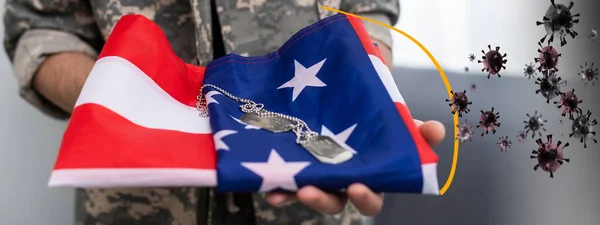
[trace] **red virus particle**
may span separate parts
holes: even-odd
[[[517,137],[519,142],[521,143],[525,141],[527,138],[527,136],[526,131],[518,131],[518,133],[516,137]]]
[[[471,83],[470,86],[469,85],[471,91],[475,91],[477,89],[477,85],[475,83]]]
[[[543,76],[537,78],[535,84],[539,85],[539,88],[535,92],[536,94],[540,94],[546,99],[546,103],[549,103],[553,99],[559,95],[560,95],[561,91],[560,92],[561,86],[565,83],[556,73],[556,71],[550,70],[546,71],[542,71]]]
[[[481,114],[480,118],[479,125],[477,125],[477,128],[482,127],[483,131],[482,130],[481,136],[484,136],[484,134],[488,134],[490,130],[494,135],[496,132],[496,127],[500,127],[501,123],[499,121],[500,115],[499,117],[499,112],[494,113],[494,107],[492,107],[490,111],[485,111],[481,110]]]
[[[541,44],[541,42],[537,42],[541,49],[538,49],[539,56],[538,58],[534,58],[535,62],[540,64],[537,71],[550,70],[558,71],[558,67],[557,69],[559,58],[563,55],[557,51],[556,48],[553,47],[548,44],[548,46],[544,47]]]
[[[502,153],[503,152],[507,152],[507,149],[511,148],[511,144],[512,144],[511,140],[509,140],[508,136],[502,136],[500,137],[499,138],[499,142],[497,142],[498,145]]]
[[[595,84],[594,81],[599,79],[598,76],[598,68],[594,68],[594,63],[591,63],[589,66],[587,62],[585,62],[584,65],[581,65],[581,72],[577,74],[580,75],[582,77],[582,81],[584,81],[584,85],[586,85],[590,82],[593,86]]]
[[[587,148],[587,142],[590,138],[595,144],[597,141],[593,136],[597,135],[593,128],[594,126],[598,124],[597,120],[590,120],[592,113],[588,110],[586,114],[578,113],[578,116],[572,120],[571,132],[568,137],[572,137],[579,138],[580,142],[584,144],[584,148]]]
[[[530,65],[526,64],[525,63],[525,68],[523,69],[525,77],[528,77],[528,79],[532,79],[531,78],[536,76],[537,75],[536,70],[533,63],[528,64]]]
[[[451,93],[453,97],[451,99],[447,99],[444,101],[449,102],[449,106],[453,107],[452,114],[454,114],[458,112],[458,116],[461,117],[463,113],[467,114],[471,110],[467,107],[473,103],[468,99],[468,98],[466,94],[466,90],[462,91],[464,92],[460,92],[454,93],[451,89],[450,93]]]
[[[548,122],[547,121],[542,119],[542,115],[537,113],[537,109],[532,116],[528,113],[525,115],[529,118],[523,122],[526,124],[524,128],[525,130],[525,135],[528,135],[529,132],[532,132],[532,138],[535,138],[536,131],[540,136],[542,136],[541,131],[547,132],[546,131],[544,127],[544,123]]]
[[[507,59],[504,58],[508,55],[506,53],[502,54],[499,52],[500,48],[498,45],[494,50],[491,49],[491,45],[488,45],[488,52],[483,51],[485,50],[480,51],[485,55],[482,56],[482,60],[478,60],[478,63],[483,63],[484,67],[481,71],[483,72],[484,71],[488,72],[488,79],[490,79],[491,75],[496,75],[500,78],[502,76],[498,73],[503,69],[507,68],[503,65],[507,63]]]
[[[565,36],[570,35],[573,39],[579,34],[573,30],[574,24],[579,23],[579,19],[580,13],[572,14],[571,10],[575,4],[571,1],[568,7],[562,4],[555,4],[555,0],[550,0],[551,4],[547,10],[542,20],[535,22],[537,26],[543,25],[547,33],[544,37],[541,38],[540,42],[544,42],[549,35],[548,43],[552,43],[554,39],[554,35],[558,35],[560,41],[561,47],[567,44]]]
[[[543,142],[542,138],[537,139],[536,142],[538,145],[538,149],[533,151],[531,157],[533,159],[537,159],[537,164],[533,167],[534,171],[536,171],[540,168],[544,171],[550,173],[550,177],[553,178],[556,171],[561,167],[564,162],[570,162],[569,158],[564,158],[563,153],[563,149],[569,146],[568,142],[561,147],[562,143],[561,141],[556,142],[558,143],[553,143],[552,139],[552,135],[547,135],[547,142]]]
[[[459,139],[460,144],[462,144],[467,141],[471,141],[472,140],[473,132],[473,125],[466,120],[465,121],[463,124],[459,125],[457,125],[458,129],[458,134],[456,138],[458,141]]]
[[[573,119],[573,114],[577,113],[581,113],[581,109],[579,108],[579,104],[583,101],[579,99],[575,93],[575,89],[571,89],[573,90],[566,92],[562,93],[558,93],[561,95],[560,101],[556,102],[555,100],[554,104],[558,104],[558,108],[563,110],[562,114],[560,114],[564,117],[568,114],[569,115],[569,119]]]
[[[474,62],[476,58],[474,54],[469,54],[468,58],[470,62]]]

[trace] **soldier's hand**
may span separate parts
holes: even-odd
[[[337,194],[327,193],[313,186],[306,186],[302,188],[295,194],[271,193],[267,195],[267,201],[271,204],[276,206],[299,200],[304,204],[316,210],[326,214],[333,215],[338,214],[342,212],[348,200],[365,216],[373,216],[379,213],[383,204],[383,195],[372,192],[369,188],[362,184],[351,184],[346,190],[346,194]],[[423,122],[415,119],[415,122],[419,128],[422,134],[431,146],[436,146],[442,141],[445,135],[445,128],[440,122],[434,121]]]

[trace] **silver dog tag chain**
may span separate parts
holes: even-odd
[[[263,104],[257,103],[251,100],[242,98],[235,96],[221,88],[211,84],[204,84],[200,89],[200,93],[197,98],[198,100],[196,107],[199,111],[201,117],[209,117],[209,112],[207,103],[203,92],[204,88],[210,87],[220,92],[224,95],[233,100],[241,103],[240,108],[244,115],[239,119],[244,123],[265,129],[273,133],[287,132],[292,131],[296,136],[296,143],[300,145],[321,162],[331,164],[338,164],[349,160],[354,155],[344,148],[334,140],[327,136],[323,136],[311,130],[303,120],[292,116],[266,110]]]

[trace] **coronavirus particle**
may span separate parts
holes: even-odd
[[[466,94],[466,89],[462,92],[456,92],[456,93],[451,90],[450,93],[454,96],[450,99],[448,99],[444,100],[447,102],[451,102],[449,104],[452,108],[452,114],[454,114],[458,112],[458,116],[461,117],[463,113],[467,114],[471,110],[467,107],[473,103],[469,101],[469,100]]]
[[[542,115],[535,111],[533,116],[528,113],[525,115],[529,118],[523,122],[526,124],[524,128],[525,130],[525,135],[528,135],[529,132],[532,132],[532,138],[535,138],[536,131],[540,136],[542,136],[541,132],[544,131],[545,133],[546,129],[544,128],[544,124],[548,121],[542,119]]]
[[[471,83],[470,86],[469,85],[471,91],[475,91],[477,89],[477,85],[475,83]]]
[[[469,67],[466,67],[466,65],[463,69],[464,72],[467,73],[469,72]]]
[[[518,131],[518,133],[516,137],[517,137],[519,142],[521,143],[527,139],[527,136],[526,131]]]
[[[509,140],[508,136],[501,136],[500,138],[499,136],[499,141],[497,143],[502,153],[503,152],[507,152],[507,149],[511,148],[511,140]]]
[[[507,59],[505,59],[507,55],[506,53],[502,54],[499,52],[500,48],[499,46],[495,47],[496,48],[492,50],[491,45],[488,45],[488,52],[485,52],[485,50],[482,50],[483,56],[482,55],[482,60],[478,60],[478,63],[483,63],[484,67],[483,66],[482,72],[484,71],[488,72],[488,79],[493,75],[497,75],[498,77],[502,77],[499,73],[502,69],[506,69],[507,68],[503,65],[507,63]]]
[[[555,4],[555,0],[550,0],[551,4],[547,10],[542,20],[535,22],[537,26],[543,25],[546,31],[546,35],[541,38],[540,42],[544,42],[548,36],[548,43],[552,43],[554,39],[554,35],[557,35],[560,40],[561,46],[563,46],[567,44],[566,38],[567,34],[574,38],[579,34],[573,30],[574,24],[578,24],[580,13],[574,14],[571,11],[574,5],[575,4],[571,1],[568,7],[562,4]]]
[[[481,110],[481,114],[480,118],[479,125],[477,125],[477,128],[482,127],[483,131],[482,130],[481,136],[484,136],[484,134],[488,134],[491,131],[494,135],[496,132],[496,127],[500,127],[501,123],[499,121],[500,115],[499,117],[499,112],[494,112],[494,107],[492,107],[490,111],[485,111]]]
[[[555,48],[548,44],[546,47],[542,46],[541,42],[537,42],[541,49],[538,49],[539,57],[534,59],[536,63],[539,63],[538,70],[538,71],[549,70],[553,70],[557,71],[558,70],[557,66],[558,66],[559,57],[563,56],[562,55],[562,54],[557,52],[556,48]]]
[[[585,62],[584,65],[580,65],[581,69],[581,72],[577,74],[580,75],[582,77],[582,81],[584,81],[584,85],[586,85],[590,82],[593,86],[595,84],[594,81],[599,79],[598,76],[598,68],[594,68],[594,63],[589,64],[589,66],[587,62]]]
[[[460,143],[461,144],[467,141],[467,140],[470,141],[472,140],[473,132],[473,128],[472,124],[465,120],[463,124],[457,125],[458,129],[458,134],[456,138]]]
[[[470,62],[474,62],[476,58],[474,54],[469,54],[468,58]]]
[[[556,73],[556,71],[549,70],[547,71],[542,71],[543,76],[537,78],[535,84],[539,85],[539,88],[535,92],[536,94],[540,94],[546,99],[546,103],[549,103],[553,99],[560,94],[561,87],[564,83],[561,78]]]
[[[553,103],[558,105],[556,106],[563,111],[561,115],[564,117],[568,114],[569,115],[569,119],[573,119],[573,114],[577,113],[581,113],[581,109],[579,108],[579,104],[583,102],[583,101],[579,99],[577,95],[575,93],[575,89],[570,90],[572,91],[558,93],[561,95],[559,102],[554,101],[556,102]]]
[[[542,138],[537,139],[536,142],[538,145],[538,149],[533,151],[531,157],[533,159],[537,159],[537,164],[532,168],[536,171],[540,168],[544,171],[550,173],[550,177],[553,178],[556,171],[561,167],[564,162],[568,162],[571,161],[567,158],[564,158],[563,153],[564,148],[569,146],[568,142],[561,147],[562,143],[561,141],[556,142],[558,143],[553,143],[552,139],[552,135],[547,135],[547,142],[543,142]]]
[[[587,141],[591,139],[595,144],[598,141],[593,137],[597,134],[593,129],[594,126],[598,124],[597,120],[590,120],[592,113],[588,110],[586,114],[578,113],[578,116],[572,120],[571,132],[568,137],[574,137],[580,139],[580,142],[584,144],[584,148],[587,148]]]
[[[591,41],[595,41],[597,39],[598,35],[598,33],[596,29],[591,29],[590,33],[589,33],[588,37]]]
[[[536,76],[537,75],[535,67],[533,63],[529,63],[531,64],[525,64],[525,68],[523,70],[524,75],[529,79]]]

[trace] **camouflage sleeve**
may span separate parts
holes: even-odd
[[[400,7],[399,0],[342,0],[340,7],[340,10],[372,19],[391,25],[395,25],[399,21]],[[390,29],[374,23],[366,22],[364,24],[367,31],[371,37],[380,41],[391,48],[393,43]]]
[[[33,77],[39,67],[49,54],[64,52],[80,52],[95,58],[103,40],[99,33],[87,1],[69,0],[7,0],[5,7],[4,24],[5,28],[4,35],[4,47],[7,54],[12,63],[14,74],[18,80],[20,96],[46,114],[58,119],[68,119],[69,114],[45,99],[34,90],[32,86]]]

